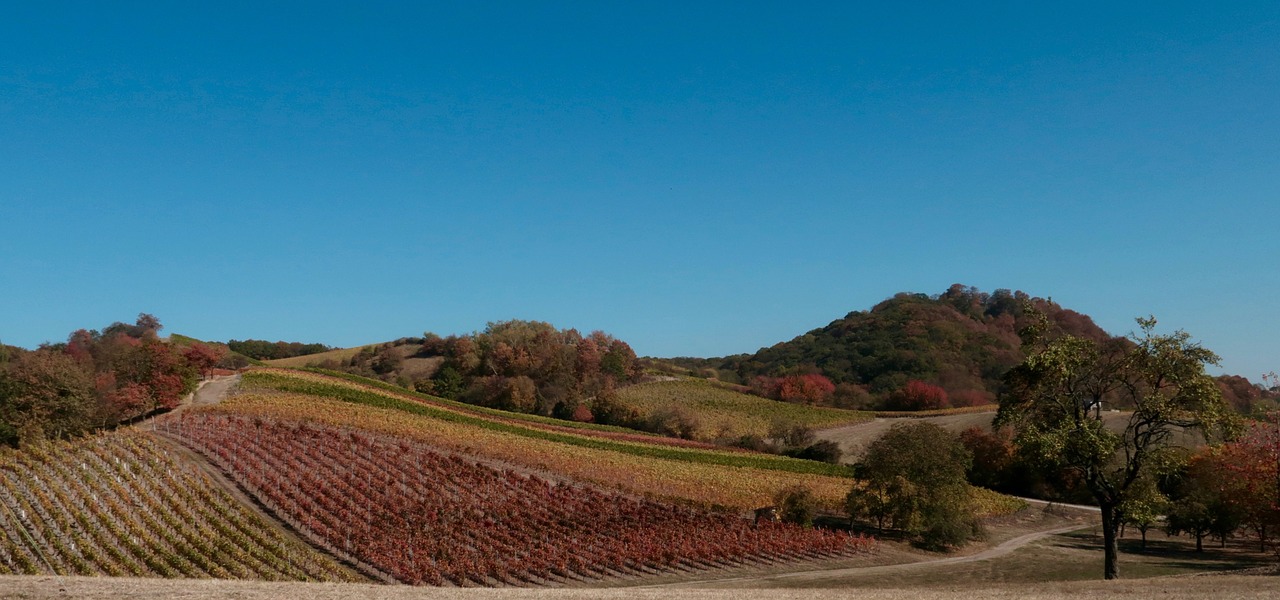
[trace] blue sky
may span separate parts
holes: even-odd
[[[347,346],[433,332],[465,334],[500,319],[521,318],[613,333],[648,355],[724,355],[772,345],[902,291],[941,293],[952,283],[1024,290],[1089,314],[1114,334],[1131,331],[1135,316],[1151,314],[1222,355],[1224,370],[1252,378],[1280,366],[1280,246],[1280,3],[970,4],[505,2],[417,3],[0,3],[0,341],[29,347],[150,311],[173,331],[208,339],[284,339]]]

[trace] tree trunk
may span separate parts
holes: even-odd
[[[1202,542],[1203,540],[1204,534],[1198,531],[1195,533],[1196,539],[1196,552],[1203,552],[1203,546]]]
[[[1104,541],[1104,580],[1118,579],[1118,539],[1119,521],[1115,505],[1105,504],[1100,506]]]
[[[1141,542],[1141,547],[1144,552],[1147,547],[1147,527],[1142,527],[1141,530],[1142,537]]]

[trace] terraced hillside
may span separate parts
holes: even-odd
[[[329,581],[353,581],[362,579],[332,559],[291,538],[240,503],[190,463],[179,459],[174,449],[145,432],[129,429],[61,443],[0,453],[0,573]]]

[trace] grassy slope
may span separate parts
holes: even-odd
[[[738,392],[699,379],[683,379],[674,381],[663,381],[633,385],[619,390],[619,401],[646,416],[662,411],[679,408],[688,411],[701,424],[697,435],[698,439],[739,438],[745,435],[768,436],[774,423],[798,424],[814,428],[821,428],[858,423],[872,418],[869,413],[780,402]]]
[[[366,347],[377,346],[381,344],[370,344],[372,345],[359,346],[350,348],[338,349],[320,353],[286,358],[263,361],[268,366],[288,368],[301,368],[319,364],[327,360],[344,361],[357,354]]]

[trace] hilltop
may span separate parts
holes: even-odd
[[[1097,325],[1090,316],[1024,292],[998,289],[990,293],[956,283],[941,294],[898,293],[867,310],[852,312],[821,327],[752,353],[716,358],[674,358],[655,361],[695,375],[760,389],[760,380],[798,374],[820,375],[834,383],[825,403],[844,408],[906,410],[975,406],[993,403],[1003,388],[1002,375],[1025,358],[1019,332],[1031,322],[1028,307],[1044,315],[1055,332],[1098,341],[1119,339]],[[1216,379],[1229,404],[1246,413],[1265,397],[1262,391],[1242,377],[1226,375]]]

